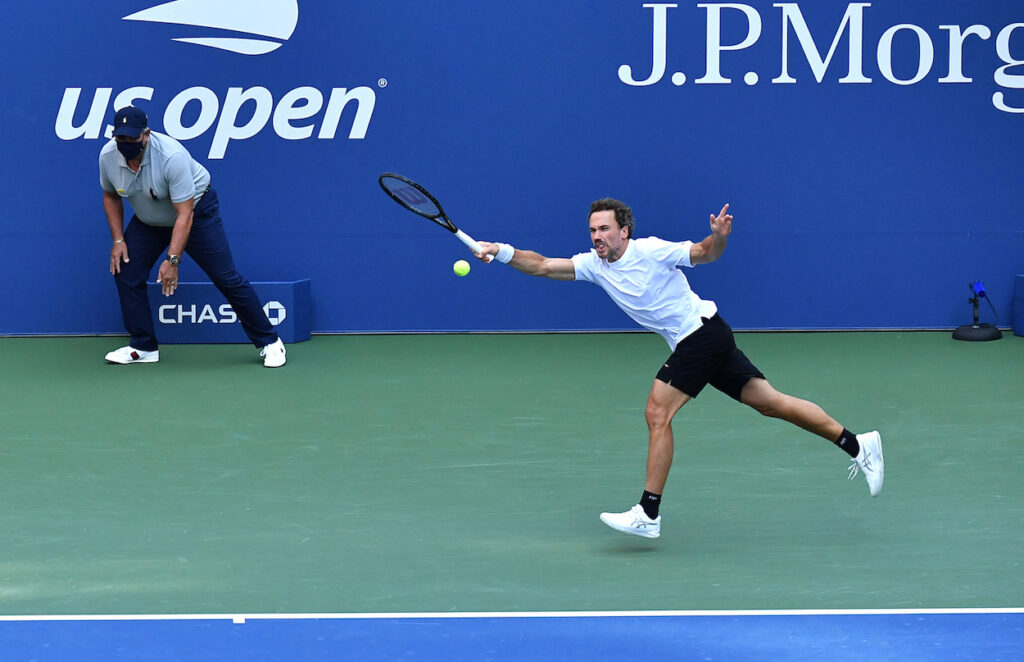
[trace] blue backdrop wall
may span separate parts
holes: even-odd
[[[133,102],[149,112],[152,128],[178,137],[212,172],[237,262],[251,281],[312,279],[313,332],[344,331],[634,328],[595,286],[527,278],[507,266],[476,264],[466,279],[451,274],[452,261],[469,255],[458,241],[386,199],[375,182],[382,171],[399,171],[429,186],[468,233],[561,257],[589,249],[586,216],[590,200],[611,195],[633,205],[640,235],[696,240],[706,236],[708,215],[729,201],[735,216],[733,237],[722,261],[686,273],[736,328],[947,328],[969,321],[968,282],[984,280],[1004,324],[1008,323],[1014,273],[1024,272],[1022,177],[1024,146],[1024,5],[1018,0],[955,0],[645,3],[639,0],[397,0],[382,3],[341,0],[92,0],[14,4],[4,10],[2,74],[5,214],[0,222],[0,334],[121,332],[115,288],[107,271],[110,241],[101,205],[96,161],[115,106]],[[190,264],[182,279],[202,277]]]

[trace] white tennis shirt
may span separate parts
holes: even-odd
[[[680,341],[702,326],[701,317],[710,318],[718,311],[714,302],[701,299],[692,289],[678,266],[691,267],[690,258],[691,241],[669,242],[656,237],[629,239],[623,255],[613,263],[598,257],[595,249],[572,256],[576,280],[591,282],[600,286],[625,313],[640,325],[661,335],[673,350]]]

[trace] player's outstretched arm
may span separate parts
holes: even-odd
[[[725,250],[728,238],[731,233],[733,216],[727,213],[730,206],[727,202],[717,216],[710,215],[711,234],[700,242],[692,244],[690,254],[690,261],[693,265],[713,262],[719,258]]]
[[[571,259],[565,258],[549,258],[529,250],[514,249],[512,257],[508,264],[520,271],[529,275],[545,277],[557,280],[565,280],[570,281],[575,279],[575,268]],[[486,262],[488,256],[498,257],[500,246],[494,243],[481,241],[480,243],[484,252],[476,256]]]

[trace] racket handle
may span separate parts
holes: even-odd
[[[474,252],[474,253],[479,254],[483,253],[483,247],[471,237],[460,229],[455,232],[455,236]],[[493,256],[488,256],[487,262],[493,261]]]

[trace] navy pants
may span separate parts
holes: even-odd
[[[216,192],[210,187],[194,209],[192,226],[184,252],[203,270],[232,306],[246,334],[257,348],[276,342],[278,336],[263,310],[262,305],[253,287],[236,269],[222,224]],[[131,336],[131,347],[144,351],[155,351],[158,346],[147,290],[147,279],[157,261],[169,245],[173,228],[147,225],[134,216],[123,234],[130,262],[121,264],[120,273],[114,276],[119,295],[125,327]]]

